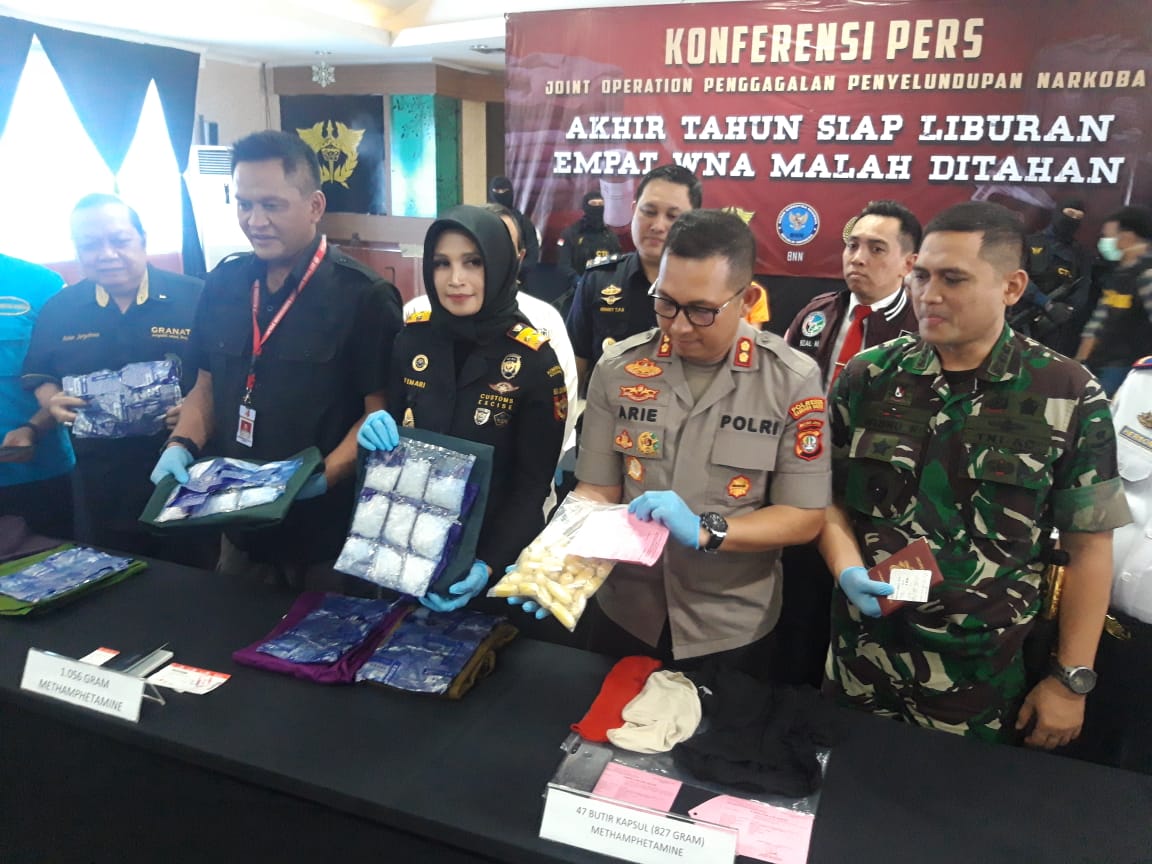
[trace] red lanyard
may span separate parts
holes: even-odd
[[[326,236],[322,235],[317,249],[300,281],[289,297],[285,300],[265,331],[261,333],[257,318],[259,302],[259,280],[254,281],[252,288],[252,321],[253,335],[251,360],[246,382],[246,390],[243,401],[245,405],[250,404],[256,381],[256,362],[261,355],[264,346],[310,280],[326,255],[327,243]]]

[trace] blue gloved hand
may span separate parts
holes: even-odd
[[[178,444],[174,444],[164,449],[150,475],[150,479],[153,484],[159,484],[166,476],[172,476],[181,485],[186,484],[190,478],[187,469],[194,461],[192,454],[183,446]]]
[[[537,601],[527,599],[523,597],[507,597],[508,604],[514,606],[520,606],[525,613],[533,615],[538,620],[542,620],[552,615],[549,611],[541,606]]]
[[[699,549],[700,518],[698,514],[694,514],[680,496],[675,491],[646,491],[629,504],[628,511],[643,521],[654,521],[668,528],[673,538],[683,545],[695,549]]]
[[[372,413],[365,419],[357,433],[357,441],[359,445],[370,451],[380,450],[387,451],[393,450],[399,444],[399,434],[395,421],[386,409]]]
[[[446,612],[455,610],[463,607],[487,588],[490,570],[484,562],[477,559],[464,579],[451,585],[448,589],[448,597],[431,592],[420,598],[419,602],[427,608],[437,612]]]
[[[876,618],[881,616],[881,609],[876,598],[891,595],[894,590],[893,586],[887,583],[872,580],[863,566],[854,566],[843,569],[838,580],[841,589],[850,601],[866,616]]]
[[[321,496],[327,492],[328,487],[325,474],[321,471],[309,477],[296,496],[296,500],[305,500]]]
[[[514,606],[520,606],[525,613],[532,614],[538,620],[542,620],[552,614],[549,611],[541,606],[537,601],[531,600],[524,597],[507,597],[508,604]],[[505,571],[506,574],[515,569],[516,565],[514,564],[508,566]]]

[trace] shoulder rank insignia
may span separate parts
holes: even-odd
[[[616,262],[619,258],[619,254],[612,254],[595,258],[586,264],[585,269],[590,269],[602,266],[607,264]]]
[[[747,336],[738,338],[733,361],[733,365],[739,368],[752,368],[752,362],[753,340]]]
[[[671,356],[672,352],[670,337],[666,335],[662,335],[656,357],[661,358],[667,358]]]
[[[540,346],[548,341],[548,336],[533,328],[524,324],[519,323],[508,331],[508,335],[516,341],[534,350],[539,350]]]
[[[428,322],[431,317],[431,310],[417,310],[409,314],[405,319],[405,324]]]

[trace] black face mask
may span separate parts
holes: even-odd
[[[586,230],[593,231],[601,230],[604,226],[604,205],[594,206],[586,203],[583,207],[584,216],[583,221]]]
[[[503,206],[510,209],[514,207],[511,184],[506,177],[494,177],[490,185],[489,192],[489,201]]]
[[[1062,212],[1058,212],[1053,218],[1051,225],[1053,235],[1058,239],[1066,243],[1072,243],[1081,224],[1081,220],[1076,219],[1069,216]]]

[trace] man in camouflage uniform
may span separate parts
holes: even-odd
[[[910,286],[919,321],[919,336],[905,336],[859,354],[835,383],[829,411],[833,445],[835,505],[818,542],[840,588],[833,600],[833,637],[827,673],[843,703],[931,728],[992,740],[1013,740],[1019,729],[1027,744],[1048,748],[1066,744],[1080,733],[1086,690],[1071,681],[1089,677],[1108,604],[1112,530],[1130,519],[1117,472],[1114,434],[1108,404],[1098,383],[1079,365],[1014,332],[1004,323],[1004,311],[1018,300],[1029,278],[1021,267],[1023,233],[1011,212],[997,205],[969,201],[943,212],[928,225]],[[1069,555],[1059,619],[1059,644],[1050,675],[1027,691],[1021,648],[1039,608],[1043,554],[1053,526],[1061,530],[1061,544]],[[876,598],[892,589],[869,579],[865,571],[922,536],[928,541],[944,577],[922,604],[907,603],[883,619]]]

